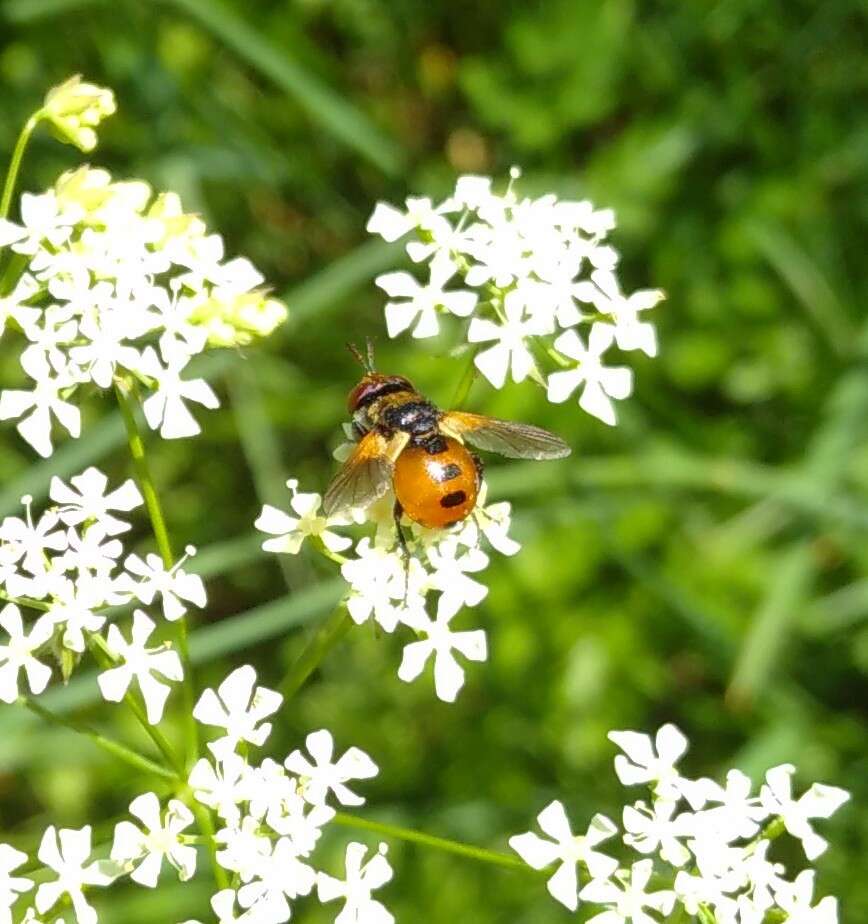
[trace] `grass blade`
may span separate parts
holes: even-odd
[[[361,154],[388,175],[397,175],[401,172],[404,158],[396,144],[384,136],[361,111],[347,102],[337,93],[291,59],[288,52],[277,47],[218,0],[166,0],[172,5],[198,21],[250,66],[265,75],[303,107],[313,121],[318,123],[334,137]]]

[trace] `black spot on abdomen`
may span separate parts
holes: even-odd
[[[441,506],[448,509],[459,505],[465,502],[467,498],[466,492],[462,490],[458,490],[450,493],[441,498],[440,503]]]

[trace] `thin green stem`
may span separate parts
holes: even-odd
[[[175,562],[165,518],[146,455],[144,441],[136,416],[134,406],[130,396],[132,386],[124,380],[116,379],[115,392],[126,432],[136,478],[143,496],[157,546],[164,567],[168,570],[174,566]],[[187,760],[190,765],[197,758],[199,749],[198,727],[193,716],[194,694],[187,630],[186,618],[182,617],[175,622],[177,647],[184,669],[183,689],[187,747]]]
[[[13,152],[0,201],[0,219],[5,219],[8,215],[20,167],[26,147],[32,134],[42,117],[42,111],[40,110],[28,119],[19,135]]]
[[[319,665],[329,651],[336,645],[349,629],[352,623],[343,602],[311,633],[306,644],[279,684],[279,689],[287,700],[295,694]]]
[[[68,728],[89,738],[99,747],[138,769],[172,780],[176,779],[176,773],[130,748],[104,735],[83,723],[58,715],[28,696],[20,700],[25,707],[49,723]]]
[[[218,863],[217,852],[218,847],[212,815],[209,809],[197,800],[189,786],[185,785],[179,795],[191,809],[196,818],[201,834],[197,836],[185,836],[182,842],[190,844],[203,844],[207,847],[215,881],[219,889],[226,889],[230,884],[226,870]]]
[[[49,604],[44,601],[37,600],[25,597],[13,597],[0,590],[0,600],[21,607],[34,609],[42,611],[47,611],[51,608]]]
[[[147,718],[145,710],[129,689],[123,698],[124,702],[134,715],[159,751],[175,771],[176,776],[183,779],[185,775],[185,768],[183,763],[168,740],[158,727],[151,725]],[[90,650],[101,667],[112,667],[115,661],[104,639],[98,633],[92,633],[88,639]]]
[[[517,857],[420,832],[416,830],[370,820],[338,811],[332,820],[342,826],[364,830],[462,856],[481,862],[530,873],[537,875],[541,873],[547,874],[547,870],[538,871],[533,869]]]
[[[475,364],[475,359],[479,349],[477,348],[471,351],[469,361],[461,378],[457,386],[449,407],[453,409],[459,409],[465,404],[471,389],[477,377],[477,370]]]

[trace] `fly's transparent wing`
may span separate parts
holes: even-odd
[[[326,516],[342,513],[352,508],[364,508],[384,495],[391,485],[395,459],[406,444],[407,436],[401,432],[390,440],[376,431],[370,431],[361,439],[350,458],[343,465],[327,489],[323,503],[323,509]]]
[[[509,458],[539,460],[562,459],[570,454],[571,448],[559,437],[546,430],[532,425],[463,412],[454,411],[445,413],[440,421],[440,429],[447,435],[458,437],[476,448],[496,453]]]

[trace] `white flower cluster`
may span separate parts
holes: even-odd
[[[825,851],[828,843],[813,830],[811,819],[828,818],[850,797],[844,789],[815,783],[801,797],[793,798],[791,784],[795,768],[788,763],[769,770],[757,795],[749,778],[739,770],[730,770],[723,785],[707,778],[688,779],[675,768],[689,743],[674,725],[664,725],[653,740],[647,735],[632,731],[612,731],[608,737],[624,752],[615,758],[615,773],[624,785],[644,784],[650,787],[650,801],[640,800],[622,810],[622,843],[642,856],[623,868],[616,859],[596,849],[597,845],[619,833],[616,824],[603,815],[595,816],[585,835],[574,836],[563,805],[555,800],[538,815],[538,824],[546,838],[530,832],[511,837],[510,846],[535,870],[557,865],[547,883],[551,896],[574,912],[581,902],[602,907],[587,920],[601,924],[652,924],[660,920],[648,911],[668,916],[676,906],[707,924],[763,924],[769,911],[794,924],[838,924],[837,901],[830,895],[814,903],[814,870],[804,869],[792,880],[787,879],[784,865],[768,856],[774,839],[785,831],[800,841],[808,861]],[[580,885],[579,870],[587,881]]]
[[[276,711],[283,700],[278,693],[256,685],[255,669],[245,665],[228,676],[216,691],[207,689],[195,707],[195,716],[203,725],[220,727],[226,734],[209,744],[214,760],[202,759],[190,771],[189,786],[194,798],[221,819],[223,826],[217,833],[216,861],[238,884],[214,894],[211,904],[219,924],[279,924],[290,919],[292,901],[315,892],[321,902],[344,900],[336,921],[357,924],[393,924],[394,918],[372,894],[392,878],[384,844],[366,861],[367,847],[352,841],[346,849],[345,876],[342,880],[314,868],[308,862],[325,826],[336,816],[330,799],[344,806],[357,806],[365,802],[346,785],[352,780],[373,778],[379,770],[370,758],[356,747],[335,759],[333,737],[324,729],[306,736],[307,756],[297,749],[288,755],[282,765],[268,758],[255,766],[239,753],[238,745],[264,745],[272,726],[263,720]],[[76,830],[47,827],[36,857],[55,878],[40,875],[31,906],[21,907],[30,899],[36,882],[13,872],[28,861],[26,853],[0,843],[0,921],[22,920],[28,924],[64,924],[63,899],[68,898],[76,924],[97,924],[98,916],[85,893],[94,887],[107,887],[124,875],[143,887],[157,887],[165,861],[183,883],[194,876],[197,866],[197,837],[184,835],[195,819],[189,806],[171,797],[163,808],[157,795],[149,791],[133,799],[128,810],[134,819],[116,823],[108,859],[92,860],[92,827]]]
[[[82,415],[71,399],[80,386],[92,384],[104,390],[119,379],[139,382],[149,393],[142,404],[148,425],[166,438],[188,437],[201,431],[187,404],[216,408],[219,400],[204,379],[184,377],[190,359],[210,345],[234,345],[268,333],[287,316],[284,306],[261,290],[263,278],[246,258],[225,259],[222,237],[209,233],[200,218],[184,213],[178,196],[172,192],[154,195],[145,181],[114,182],[106,171],[85,166],[61,176],[53,188],[39,195],[23,194],[20,206],[21,224],[0,219],[0,257],[5,249],[26,259],[26,267],[11,292],[0,298],[0,330],[12,325],[29,341],[19,357],[22,369],[32,381],[32,388],[3,390],[0,394],[0,419],[18,419],[18,432],[44,458],[52,454],[52,417],[74,438],[80,435]]]
[[[435,690],[440,699],[452,703],[465,682],[465,672],[454,653],[473,661],[484,661],[488,655],[485,630],[453,630],[451,623],[462,607],[475,607],[485,598],[489,589],[476,578],[491,561],[482,547],[482,538],[499,553],[513,556],[521,546],[508,535],[511,515],[508,501],[485,506],[486,487],[482,488],[477,505],[469,518],[447,529],[428,529],[413,523],[404,529],[408,553],[402,548],[393,517],[394,497],[391,492],[364,510],[354,511],[356,522],[375,525],[375,532],[355,542],[353,558],[339,554],[353,547],[353,539],[332,530],[350,525],[350,520],[342,516],[325,517],[320,514],[321,495],[297,492],[297,481],[287,482],[293,495],[290,503],[294,516],[267,504],[255,523],[257,529],[272,535],[261,547],[270,552],[297,554],[306,536],[315,540],[329,557],[339,562],[349,589],[344,605],[357,626],[372,620],[384,631],[392,634],[400,625],[411,630],[416,638],[405,646],[397,676],[408,683],[420,676],[432,658]],[[427,610],[430,595],[437,594],[433,619]]]
[[[53,660],[67,677],[89,642],[96,642],[114,663],[97,678],[105,700],[120,701],[135,678],[144,699],[150,723],[159,723],[170,688],[167,681],[180,681],[184,676],[178,655],[165,644],[149,648],[147,643],[157,624],[141,609],[134,610],[129,642],[115,623],[109,625],[106,637],[100,635],[106,623],[105,608],[135,601],[151,606],[159,596],[164,617],[174,621],[184,614],[188,603],[202,608],[207,600],[201,578],[182,569],[183,559],[171,568],[165,568],[157,555],[126,555],[119,536],[131,526],[117,516],[141,505],[143,500],[131,479],[114,490],[108,490],[108,478],[96,468],[90,468],[65,483],[55,476],[50,483],[50,497],[56,504],[34,521],[29,497],[22,498],[25,508],[24,517],[9,516],[0,521],[0,595],[9,601],[0,613],[0,623],[5,637],[0,642],[0,701],[13,703],[22,691],[40,695],[51,679]],[[25,625],[21,609],[33,610],[37,617]]]
[[[530,378],[546,386],[549,400],[560,404],[581,386],[580,407],[611,426],[616,422],[613,400],[627,398],[632,390],[632,371],[626,366],[604,366],[604,355],[614,344],[622,351],[640,350],[652,357],[657,353],[655,327],[641,316],[664,297],[660,290],[639,290],[628,297],[622,294],[616,273],[619,254],[605,239],[616,223],[612,210],[596,210],[589,201],[564,201],[551,194],[535,199],[517,197],[511,183],[503,195],[493,192],[491,178],[471,175],[458,178],[453,195],[435,205],[429,198],[407,198],[405,211],[379,202],[366,228],[392,242],[414,232],[415,238],[405,248],[415,263],[428,262],[429,281],[422,283],[405,271],[383,274],[375,280],[390,298],[385,307],[386,329],[392,338],[411,328],[414,338],[430,337],[439,333],[439,315],[448,314],[467,320],[466,340],[476,348],[475,366],[495,388],[502,388],[509,375],[515,383]],[[546,377],[539,362],[552,359],[558,369]],[[586,341],[575,329],[584,323],[590,327]]]
[[[220,728],[225,734],[208,745],[214,759],[202,758],[192,769],[188,783],[196,799],[219,816],[224,826],[217,832],[216,862],[233,876],[237,886],[220,891],[212,897],[212,907],[220,924],[242,921],[246,924],[279,924],[290,919],[294,901],[315,891],[320,901],[345,900],[337,921],[359,924],[391,924],[393,917],[370,893],[392,879],[384,845],[365,863],[366,846],[351,842],[346,851],[346,878],[342,881],[315,869],[309,861],[325,826],[336,816],[330,799],[343,806],[359,806],[365,801],[346,785],[353,780],[373,778],[379,770],[369,756],[356,747],[335,758],[332,735],[324,729],[306,736],[307,756],[299,750],[292,751],[281,764],[269,758],[252,765],[245,756],[249,745],[263,746],[272,728],[266,719],[282,705],[281,694],[258,685],[254,668],[245,665],[231,673],[216,690],[205,690],[193,713],[200,723]],[[126,828],[120,845],[116,836],[113,857],[141,850],[142,836]],[[185,878],[191,871],[179,855],[174,862]]]

